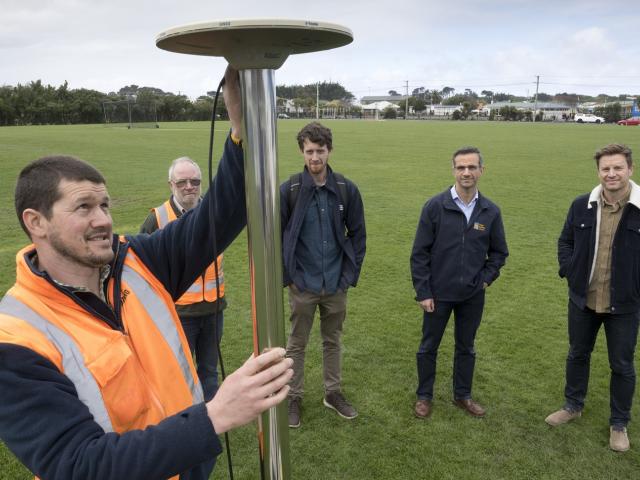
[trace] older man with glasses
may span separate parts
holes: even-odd
[[[179,316],[192,353],[195,357],[198,375],[204,391],[205,400],[210,400],[216,393],[218,386],[217,364],[218,360],[218,347],[221,339],[223,327],[223,311],[226,306],[224,294],[223,255],[217,257],[217,265],[211,264],[182,297],[176,300],[176,309]],[[173,161],[169,169],[169,185],[171,192],[170,198],[161,205],[152,209],[141,228],[141,233],[152,233],[179,218],[198,204],[201,197],[201,170],[193,160],[187,157],[180,157]]]

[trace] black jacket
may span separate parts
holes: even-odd
[[[598,186],[589,194],[581,195],[574,200],[570,208],[558,242],[559,276],[567,278],[570,299],[581,309],[585,307],[590,277],[593,266],[599,232],[598,201],[602,187]],[[630,199],[625,207],[612,243],[611,266],[611,289],[610,294],[612,315],[630,313],[640,310],[640,187],[631,181],[632,187]]]
[[[427,201],[423,208],[417,230],[410,261],[413,282],[417,301],[433,298],[437,300],[454,302],[466,300],[482,290],[484,283],[491,284],[499,275],[500,268],[504,265],[508,252],[503,225],[499,208],[487,198],[478,193],[478,200],[469,221],[455,203],[448,189]]]
[[[336,198],[333,214],[334,230],[337,234],[338,243],[343,252],[343,256],[341,277],[338,284],[338,289],[345,290],[350,286],[356,286],[360,273],[366,250],[366,234],[363,204],[358,188],[353,182],[345,179],[348,196],[348,201],[341,199],[338,187],[331,168],[327,166],[328,170],[326,184],[327,191]],[[300,290],[306,290],[302,278],[297,276],[295,252],[306,211],[312,198],[315,185],[313,178],[305,166],[302,176],[302,182],[293,212],[289,210],[288,198],[290,191],[290,179],[281,184],[280,189],[281,218],[283,261],[283,282],[285,286],[295,283]]]

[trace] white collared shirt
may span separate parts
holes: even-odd
[[[469,203],[470,204],[465,204],[459,196],[455,188],[455,185],[453,185],[450,190],[452,198],[454,202],[461,210],[464,214],[466,218],[467,222],[469,222],[471,216],[477,202],[478,197],[478,193],[477,189],[473,198]]]

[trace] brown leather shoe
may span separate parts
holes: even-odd
[[[460,408],[467,411],[471,415],[479,418],[484,417],[486,413],[484,408],[478,403],[471,399],[456,399],[452,402]]]
[[[431,401],[427,400],[417,400],[415,404],[414,411],[416,417],[422,419],[427,418],[431,414],[432,406]]]

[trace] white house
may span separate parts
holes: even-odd
[[[382,117],[382,113],[388,108],[391,108],[397,111],[400,107],[394,103],[384,100],[364,105],[363,103],[362,108],[363,118],[373,118],[378,119]]]

